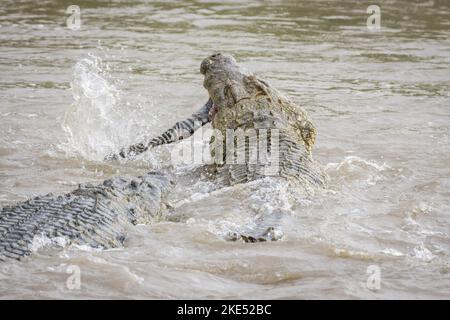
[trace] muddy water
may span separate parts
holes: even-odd
[[[202,58],[217,50],[234,54],[241,65],[269,80],[275,86],[307,109],[319,130],[314,157],[324,165],[331,181],[328,190],[305,193],[270,179],[215,191],[215,186],[195,179],[195,174],[184,180],[174,200],[176,218],[130,229],[126,248],[102,251],[81,247],[37,250],[30,260],[0,264],[0,298],[420,298],[450,298],[450,141],[449,72],[450,52],[450,8],[447,1],[381,1],[381,31],[368,31],[366,5],[357,1],[251,2],[204,1],[155,3],[140,1],[73,1],[81,7],[81,30],[67,29],[66,3],[55,1],[1,1],[0,10],[0,207],[40,194],[71,191],[80,182],[102,180],[115,174],[139,174],[150,168],[189,174],[196,166],[175,164],[169,160],[174,147],[162,147],[128,163],[110,164],[102,162],[103,155],[144,136],[152,136],[196,110],[207,98],[198,69]],[[283,215],[278,222],[285,235],[281,242],[254,244],[224,242],[224,233],[252,223],[260,211]],[[80,288],[73,281],[79,270]]]

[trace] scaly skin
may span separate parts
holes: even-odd
[[[253,75],[246,75],[241,72],[233,57],[219,53],[206,58],[201,65],[201,73],[205,75],[204,86],[208,91],[216,111],[212,123],[212,127],[221,133],[220,138],[214,137],[211,142],[211,156],[217,159],[215,168],[219,178],[227,184],[233,184],[246,182],[269,175],[274,176],[280,176],[303,183],[312,187],[325,185],[326,177],[319,165],[312,160],[312,150],[316,137],[316,130],[304,109],[290,101],[264,81]],[[278,136],[279,140],[276,146],[270,146],[269,142],[267,150],[278,147],[278,156],[276,160],[280,167],[273,172],[270,162],[251,163],[248,159],[250,146],[241,144],[241,148],[234,149],[229,143],[227,147],[226,131],[231,129],[232,131],[241,130],[253,130],[259,139],[260,133],[267,132],[270,137]],[[246,155],[245,163],[235,164],[226,161],[226,154],[242,152]],[[217,150],[221,150],[223,145],[223,156],[216,157]],[[237,144],[235,139],[229,142]],[[261,138],[256,141],[267,140]]]
[[[306,187],[321,187],[325,185],[326,178],[319,165],[312,160],[312,148],[315,142],[316,130],[305,110],[287,99],[267,83],[253,75],[246,75],[242,73],[233,57],[219,53],[206,58],[201,65],[201,72],[204,76],[204,87],[208,90],[210,98],[206,104],[190,118],[180,122],[160,136],[153,139],[146,143],[142,142],[121,150],[118,155],[109,155],[107,159],[128,158],[162,144],[171,143],[188,137],[201,126],[211,122],[214,129],[221,133],[214,136],[211,142],[211,155],[216,161],[212,168],[221,182],[228,185],[246,182],[267,176],[278,176],[300,183]],[[20,258],[30,254],[30,247],[35,236],[44,236],[48,238],[63,237],[70,242],[78,244],[88,244],[95,247],[109,248],[121,245],[125,238],[127,226],[140,222],[145,222],[161,213],[164,208],[164,197],[171,189],[172,182],[167,175],[159,173],[150,173],[134,179],[114,178],[98,186],[82,185],[76,190],[64,196],[51,196],[40,197],[0,210],[0,261],[9,258]],[[262,146],[276,158],[270,158],[280,165],[274,168],[272,163],[261,161],[255,163],[249,160],[249,145],[242,144],[236,149],[227,147],[227,132],[229,130],[254,130],[259,141],[266,141],[267,145]],[[266,231],[243,235],[232,235],[231,240],[242,240],[248,242],[278,240],[277,234],[271,226]],[[243,163],[231,163],[227,160],[237,152],[246,155]],[[260,137],[266,131],[271,139],[277,135],[278,141]],[[234,144],[236,138],[232,137],[228,140]]]
[[[312,158],[312,150],[316,137],[316,130],[304,109],[290,101],[266,82],[253,75],[247,75],[243,73],[232,56],[218,53],[203,60],[199,71],[204,75],[204,87],[208,90],[209,100],[203,107],[189,118],[176,124],[161,135],[146,142],[141,142],[123,149],[116,155],[110,155],[106,159],[132,158],[137,155],[159,145],[172,143],[190,136],[200,127],[210,122],[216,131],[211,142],[211,155],[215,162],[212,170],[223,183],[230,185],[246,182],[267,176],[279,176],[302,183],[306,187],[324,187],[326,180],[326,176],[320,167]],[[249,159],[251,145],[238,144],[237,130],[253,130],[257,138],[255,143],[265,142],[266,146],[262,146],[266,153],[271,155],[270,161],[259,161],[255,163]],[[245,154],[244,162],[233,163],[234,154]],[[227,134],[229,130],[236,132],[235,137],[230,137],[227,145]],[[279,168],[272,166],[274,161],[279,164]],[[271,139],[264,139],[263,133],[268,135]],[[234,149],[234,142],[238,147]]]
[[[33,241],[36,237],[44,237],[50,239],[62,236],[67,243],[84,244],[100,248],[111,248],[121,246],[126,237],[127,227],[139,223],[145,223],[158,216],[165,209],[164,199],[166,195],[172,188],[172,183],[168,175],[160,173],[149,173],[141,177],[131,178],[118,177],[105,181],[99,185],[83,184],[77,189],[63,196],[57,196],[49,195],[32,199],[15,205],[2,208],[0,212],[0,261],[10,258],[19,259],[30,254]]]

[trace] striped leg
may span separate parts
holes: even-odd
[[[150,148],[165,144],[169,144],[177,141],[183,139],[190,137],[196,130],[210,121],[209,113],[213,107],[213,103],[210,98],[202,108],[187,119],[176,123],[173,127],[169,129],[159,136],[152,139],[148,142],[143,142],[132,145],[130,147],[121,149],[118,155],[113,154],[106,157],[105,160],[116,160],[120,158],[131,158],[146,151]]]

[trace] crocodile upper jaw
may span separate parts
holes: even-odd
[[[228,107],[233,107],[236,102],[240,99],[240,93],[245,92],[244,75],[241,71],[235,59],[231,55],[219,53],[216,53],[203,60],[200,67],[200,71],[204,76],[204,80],[203,84],[214,104],[214,109],[211,114],[212,118],[216,112],[221,108]]]

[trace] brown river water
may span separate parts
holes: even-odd
[[[168,169],[186,176],[174,200],[176,219],[158,221],[130,229],[125,247],[103,251],[77,246],[37,250],[29,259],[0,263],[0,299],[121,298],[144,299],[180,298],[269,299],[336,299],[450,298],[450,2],[442,1],[233,1],[13,1],[1,0],[0,9],[0,207],[41,194],[69,192],[82,182],[99,182],[116,174],[138,175],[148,170]],[[163,146],[125,163],[105,163],[103,156],[144,136],[153,136],[197,110],[208,98],[199,69],[202,59],[217,51],[233,54],[242,66],[260,76],[308,110],[319,132],[313,156],[323,164],[330,178],[329,188],[304,195],[281,182],[268,179],[212,191],[214,186],[196,179],[193,164],[172,164],[170,154],[176,146]],[[253,222],[259,211],[283,213],[279,225],[285,237],[279,242],[249,244],[224,241],[224,233]],[[73,30],[66,27],[66,8],[73,3],[81,8],[81,29]],[[368,5],[377,4],[381,11],[380,30],[367,29]]]

